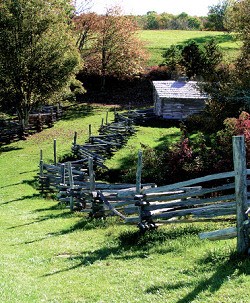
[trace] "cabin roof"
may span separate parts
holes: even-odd
[[[161,98],[178,99],[206,99],[209,97],[203,93],[201,93],[199,89],[196,81],[185,81],[179,80],[177,81],[153,81],[153,84],[159,97]]]

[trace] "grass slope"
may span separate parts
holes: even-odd
[[[88,125],[91,124],[95,132],[106,112],[106,108],[84,106],[75,111],[71,111],[64,120],[60,121],[52,128],[22,141],[0,148],[0,166],[1,170],[0,181],[0,245],[1,249],[0,268],[0,294],[2,303],[45,302],[128,303],[141,302],[176,303],[199,302],[249,302],[248,290],[250,285],[250,261],[234,258],[235,240],[216,242],[200,241],[197,236],[199,231],[220,228],[219,224],[170,225],[161,228],[156,232],[139,239],[136,227],[126,226],[112,217],[105,222],[91,222],[83,214],[77,213],[72,214],[66,209],[60,209],[57,205],[57,201],[43,199],[36,189],[36,177],[38,172],[39,152],[43,148],[46,163],[53,160],[53,139],[56,138],[58,143],[58,157],[69,152],[75,130],[79,133],[79,140],[85,141],[87,137]],[[144,136],[148,136],[146,129],[143,129]],[[155,136],[153,145],[159,140]],[[139,128],[138,137],[142,135]]]
[[[181,44],[185,44],[192,40],[198,43],[204,43],[214,38],[225,53],[225,59],[230,60],[235,57],[240,46],[240,42],[235,40],[235,37],[232,35],[227,33],[212,31],[192,31],[170,30],[143,30],[139,31],[139,35],[140,39],[146,43],[146,47],[150,54],[149,66],[157,65],[162,63],[163,61],[162,55],[166,49],[172,45]]]

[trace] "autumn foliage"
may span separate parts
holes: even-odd
[[[78,36],[78,44],[82,57],[84,60],[84,73],[99,75],[102,79],[102,87],[105,87],[105,81],[108,76],[116,77],[120,79],[136,75],[142,72],[147,56],[143,48],[143,44],[136,35],[137,28],[135,22],[131,18],[121,15],[119,8],[113,8],[107,10],[105,15],[98,15],[94,13],[81,14],[74,19],[75,29]]]

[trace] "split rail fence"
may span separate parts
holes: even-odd
[[[89,142],[82,146],[76,144],[76,134],[72,149],[82,159],[72,162],[60,164],[56,163],[56,158],[53,165],[44,164],[41,156],[40,167],[40,179],[43,189],[52,187],[57,191],[60,202],[66,204],[71,211],[76,210],[89,213],[91,217],[100,218],[111,214],[119,216],[126,223],[136,223],[142,232],[157,227],[157,223],[190,223],[200,221],[217,221],[232,220],[236,221],[236,227],[229,228],[224,230],[201,234],[200,239],[225,239],[237,237],[237,249],[239,253],[247,253],[249,249],[249,218],[250,208],[249,195],[247,188],[250,184],[248,180],[250,170],[246,168],[246,156],[245,141],[243,136],[233,136],[234,171],[226,172],[207,176],[164,186],[158,187],[154,184],[141,184],[142,166],[142,152],[139,152],[135,184],[109,184],[95,181],[94,166],[104,166],[103,161],[117,148],[119,148],[134,131],[130,122],[124,116],[122,121],[105,126],[102,124],[101,128],[102,134],[93,137],[90,130]],[[119,141],[120,136],[118,135],[119,131],[123,141]],[[102,153],[105,147],[105,154],[100,154],[100,150]]]
[[[0,120],[0,146],[6,144],[20,140],[24,139],[30,134],[41,131],[45,128],[49,128],[53,126],[56,121],[61,118],[62,114],[62,109],[59,104],[58,106],[45,106],[38,112],[34,112],[29,115],[28,125],[24,128],[24,123],[20,124],[17,119],[18,118],[12,119],[4,119]]]

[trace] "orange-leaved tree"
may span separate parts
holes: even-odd
[[[107,75],[119,78],[125,78],[137,75],[142,71],[148,57],[145,50],[142,42],[137,35],[137,27],[135,22],[132,17],[122,15],[119,7],[114,7],[107,10],[104,15],[98,15],[94,13],[83,14],[75,18],[75,28],[78,35],[78,46],[84,60],[84,70],[89,74],[101,75],[101,88],[104,89]]]

